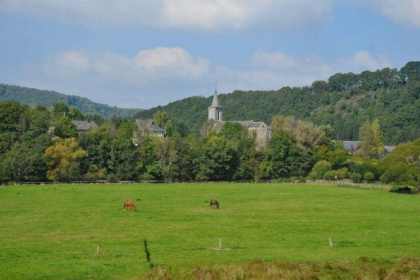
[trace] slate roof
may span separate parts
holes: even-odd
[[[353,152],[359,149],[360,147],[360,141],[342,141],[343,143],[344,148],[346,151]]]
[[[98,127],[96,123],[93,121],[77,121],[73,120],[72,122],[76,125],[78,131],[80,132],[84,132],[89,130],[90,129]]]
[[[254,129],[263,127],[264,128],[270,129],[272,128],[263,122],[257,122],[250,120],[246,120],[248,121],[220,121],[220,124],[223,125],[223,124],[228,122],[233,123],[237,123],[246,128],[254,128]]]
[[[221,107],[219,104],[217,93],[217,91],[215,91],[213,98],[212,104],[211,107]]]
[[[137,119],[135,122],[138,127],[140,131],[148,130],[151,132],[160,132],[164,133],[165,131],[165,130],[156,125],[151,119]]]

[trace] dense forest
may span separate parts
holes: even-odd
[[[257,149],[255,136],[237,122],[227,122],[218,130],[212,129],[212,122],[206,120],[207,107],[211,104],[210,98],[193,97],[140,113],[151,117],[156,125],[166,128],[166,137],[157,137],[140,131],[133,118],[123,118],[113,115],[109,120],[97,114],[83,114],[79,109],[64,102],[55,103],[51,106],[39,105],[31,106],[13,101],[0,101],[0,183],[11,182],[21,182],[120,181],[158,180],[163,181],[300,180],[334,180],[349,179],[354,182],[367,181],[379,181],[411,186],[420,191],[420,137],[419,132],[420,62],[410,62],[400,70],[386,69],[358,74],[337,74],[324,81],[314,82],[311,87],[297,88],[285,88],[271,92],[237,92],[220,96],[220,101],[224,106],[224,115],[227,120],[251,119],[268,121],[272,129],[272,136],[266,149]],[[83,133],[77,130],[74,120],[94,120],[99,126]],[[339,139],[359,139],[360,147],[355,153],[349,154]],[[399,143],[394,150],[386,155],[384,144]]]
[[[359,129],[365,121],[378,119],[382,129],[384,142],[388,145],[395,145],[413,140],[420,137],[420,77],[420,62],[409,62],[399,70],[387,68],[373,72],[365,71],[359,74],[348,73],[344,74],[339,73],[332,76],[326,81],[314,81],[311,86],[301,87],[286,87],[273,91],[235,91],[229,94],[219,94],[219,100],[222,107],[224,120],[246,120],[263,121],[269,124],[275,115],[293,116],[298,119],[310,121],[317,125],[331,125],[334,130],[333,139],[338,140],[359,140]],[[172,103],[136,113],[134,117],[141,118],[152,118],[156,112],[165,111],[170,117],[183,122],[194,132],[198,132],[207,118],[207,107],[211,105],[211,97],[206,98],[196,96],[177,101]]]
[[[105,118],[109,118],[113,116],[124,118],[130,117],[140,109],[127,109],[119,108],[93,102],[89,99],[72,95],[67,95],[52,91],[42,90],[11,85],[0,84],[0,101],[14,101],[31,106],[41,105],[50,106],[56,103],[62,103],[76,108],[84,114],[99,115]]]
[[[13,101],[0,102],[0,183],[22,182],[127,181],[157,180],[162,181],[250,181],[273,180],[301,181],[322,179],[327,180],[338,180],[349,179],[355,182],[371,182],[379,180],[385,183],[404,184],[420,190],[420,139],[400,145],[388,154],[384,153],[381,128],[377,119],[365,122],[359,129],[361,145],[356,154],[350,155],[340,141],[333,141],[334,130],[328,125],[317,126],[310,122],[299,120],[291,116],[276,115],[271,123],[272,133],[268,147],[261,150],[257,148],[254,134],[250,134],[246,128],[235,122],[227,122],[218,130],[211,129],[211,120],[203,125],[200,133],[188,133],[185,127],[162,111],[156,113],[153,120],[156,124],[168,128],[166,137],[160,137],[141,132],[133,120],[114,117],[109,120],[101,119],[99,126],[86,132],[79,132],[73,120],[87,119],[80,111],[63,103],[55,103],[52,108],[39,105],[33,108]]]

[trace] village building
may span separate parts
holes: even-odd
[[[344,149],[345,149],[348,154],[355,156],[359,154],[359,149],[361,145],[361,141],[342,141]],[[383,157],[391,152],[396,146],[383,146],[384,150],[382,156]]]
[[[96,123],[93,121],[79,121],[73,120],[72,122],[76,127],[79,134],[79,135],[86,132],[91,129],[98,127]]]
[[[244,127],[248,130],[250,136],[255,134],[256,140],[256,149],[261,150],[268,147],[269,141],[272,135],[272,131],[270,126],[263,122],[257,122],[252,120],[240,121],[223,121],[222,117],[223,113],[222,107],[220,106],[218,98],[217,91],[215,91],[212,102],[211,106],[208,107],[208,119],[212,124],[214,129],[219,130],[224,124],[228,122],[237,123]]]
[[[160,127],[153,122],[153,120],[149,119],[136,119],[135,123],[137,126],[139,130],[141,135],[155,136],[160,137],[165,137],[165,130]]]

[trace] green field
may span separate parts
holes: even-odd
[[[420,258],[420,196],[395,194],[386,191],[306,184],[196,183],[192,184],[132,184],[9,186],[0,188],[0,279],[136,279],[150,270],[145,255],[143,241],[147,239],[153,265],[175,273],[186,272],[198,266],[231,265],[248,263],[258,258],[265,262],[282,261],[303,263],[340,262],[353,262],[361,258],[377,259],[394,262],[404,257]],[[122,206],[125,199],[134,200],[139,212],[123,211]],[[221,209],[210,209],[208,201],[213,198],[219,199]],[[218,249],[221,238],[223,250]],[[329,237],[333,244],[330,248]]]

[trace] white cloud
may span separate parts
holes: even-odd
[[[139,51],[135,57],[129,58],[119,54],[110,52],[97,55],[86,54],[76,51],[71,51],[57,55],[47,60],[45,67],[47,75],[68,79],[68,78],[85,80],[86,79],[92,79],[109,82],[114,81],[122,83],[127,82],[137,84],[151,83],[157,81],[183,79],[199,79],[208,73],[208,64],[205,59],[192,57],[188,52],[181,48],[171,48],[157,47],[157,48]]]
[[[416,0],[373,0],[372,2],[374,6],[378,8],[386,17],[388,17],[396,23],[410,28],[420,28],[420,1]]]
[[[358,73],[365,70],[369,70],[372,71],[385,68],[386,67],[390,67],[391,63],[389,58],[385,56],[373,57],[369,52],[365,51],[358,51],[354,56],[350,58],[338,59],[335,63],[334,69],[338,72],[351,72]]]
[[[373,57],[368,51],[358,51],[352,57],[346,58],[340,58],[327,62],[314,55],[310,55],[305,57],[298,57],[290,56],[280,52],[268,52],[261,50],[257,50],[250,59],[250,68],[247,70],[234,71],[224,67],[216,68],[215,75],[218,80],[220,85],[230,91],[237,89],[250,90],[273,90],[278,89],[284,86],[308,86],[317,80],[326,80],[331,76],[339,72],[344,73],[352,72],[357,73],[367,70],[373,71],[391,66],[388,58],[384,56]]]
[[[57,22],[93,28],[132,28],[145,27],[168,28],[181,28],[203,30],[237,30],[256,29],[260,28],[285,31],[295,31],[324,22],[331,18],[332,8],[332,0],[307,1],[303,0],[219,0],[202,0],[198,1],[184,0],[126,0],[122,1],[108,0],[87,1],[47,0],[4,0],[0,8],[0,12],[6,13],[21,14],[38,17]]]

